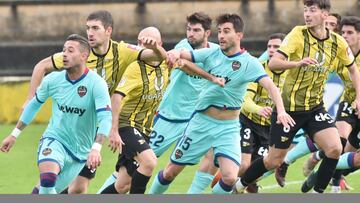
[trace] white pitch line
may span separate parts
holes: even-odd
[[[277,184],[273,184],[274,185],[261,186],[261,188],[260,186],[261,190],[267,190],[281,187]],[[300,181],[292,181],[286,182],[285,187],[291,185],[295,185],[303,183],[304,180]]]

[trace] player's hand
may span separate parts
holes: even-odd
[[[3,152],[7,153],[8,152],[9,152],[12,147],[15,143],[16,142],[16,138],[14,136],[10,135],[6,137],[2,142],[0,150]]]
[[[267,106],[266,106],[264,107],[263,107],[259,110],[258,115],[262,116],[266,118],[269,118],[271,116],[272,112],[272,108]]]
[[[156,39],[149,37],[144,37],[140,39],[142,43],[142,44],[145,48],[154,50],[158,48],[157,46],[158,46]]]
[[[92,149],[89,154],[86,165],[87,165],[88,169],[93,170],[94,170],[98,167],[100,166],[101,162],[101,155],[99,151],[95,149]]]
[[[288,114],[284,111],[280,112],[278,112],[277,118],[277,122],[275,123],[280,124],[281,124],[285,127],[287,128],[294,127],[296,123],[295,122],[289,114]]]
[[[214,77],[212,80],[213,83],[217,84],[222,87],[226,86],[225,85],[225,79],[220,77]]]
[[[124,144],[120,136],[117,128],[111,128],[110,134],[109,137],[109,143],[108,147],[110,147],[110,149],[114,154],[118,149],[120,154],[121,154],[122,150],[122,145],[124,145]]]
[[[167,52],[166,64],[170,67],[174,67],[180,65],[181,65],[181,61],[179,61],[180,57],[180,52],[176,50],[171,50]]]
[[[304,58],[300,61],[298,61],[297,67],[303,67],[305,66],[318,64],[318,61],[309,57],[305,57],[307,58]]]

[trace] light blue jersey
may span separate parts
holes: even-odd
[[[192,114],[194,111],[196,102],[206,80],[196,76],[191,76],[187,74],[179,69],[174,69],[171,74],[170,79],[170,83],[167,89],[159,106],[158,111],[159,116],[163,117],[170,121],[179,121],[186,122],[190,119]],[[180,49],[193,50],[187,39],[182,39],[175,47],[175,49],[180,50]],[[211,48],[215,48],[219,45],[210,42],[207,44]],[[202,63],[195,63],[199,66],[202,66]]]
[[[212,106],[217,108],[226,109],[240,109],[244,96],[246,92],[248,83],[252,82],[256,82],[267,75],[264,69],[258,60],[245,51],[241,53],[240,52],[231,56],[226,56],[220,48],[213,48],[204,50],[206,49],[191,51],[193,62],[202,62],[205,70],[214,75],[225,79],[225,87],[222,87],[210,81],[205,81],[205,85],[200,95],[195,107],[196,111],[203,111]]]
[[[99,127],[97,133],[107,136],[109,133],[111,125],[111,104],[107,86],[104,80],[94,72],[86,69],[84,73],[77,81],[71,81],[68,77],[66,71],[54,72],[46,76],[37,90],[36,95],[25,109],[20,119],[24,124],[29,124],[42,104],[50,97],[52,98],[52,116],[47,128],[43,134],[43,138],[49,138],[54,139],[61,143],[69,154],[76,160],[82,162],[86,160],[95,139],[97,126]]]
[[[269,60],[269,56],[267,51],[266,51],[262,53],[258,58],[259,61],[261,62]]]

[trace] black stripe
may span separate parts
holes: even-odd
[[[336,58],[337,54],[338,45],[337,42],[337,36],[335,34],[331,33],[331,39],[333,40],[331,48],[331,54],[330,63],[328,64],[332,64],[333,60]]]
[[[120,91],[117,91],[115,90],[114,94],[118,94],[124,97],[126,96],[126,94]]]
[[[112,76],[111,87],[109,87],[110,91],[110,93],[116,89],[118,82],[120,78],[119,69],[119,61],[118,44],[116,43],[112,43],[113,62],[112,71]],[[121,75],[122,77],[122,74]]]
[[[288,58],[288,55],[280,50],[278,48],[277,52],[281,54],[286,58]]]
[[[142,61],[138,61],[138,62],[140,66],[142,80],[143,90],[142,95],[146,95],[149,94],[149,79],[146,70],[146,66],[144,62]],[[134,118],[135,123],[142,123],[139,120],[138,115],[142,116],[139,114],[143,109],[145,106],[146,100],[144,100],[143,102],[142,97],[140,97],[139,101],[135,109],[142,103],[142,105],[138,113],[133,112],[135,113],[135,120]]]
[[[54,59],[54,55],[52,55],[51,58],[52,64],[55,69],[59,70],[59,69],[56,65]]]

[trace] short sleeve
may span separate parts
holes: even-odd
[[[95,101],[96,112],[107,111],[111,111],[111,102],[106,83],[103,79],[99,77],[99,83],[98,81],[96,85],[94,85],[93,93]]]
[[[123,61],[123,64],[120,65],[126,67],[130,65],[130,64],[138,59],[140,51],[144,48],[134,45],[123,42],[120,42],[119,45],[118,51],[119,55],[119,59],[120,57]]]
[[[248,65],[246,68],[246,75],[248,78],[248,82],[258,82],[261,78],[266,77],[268,76],[260,62],[255,58],[252,59],[254,60],[249,61]]]
[[[51,56],[51,58],[54,68],[58,69],[62,69],[63,67],[63,56],[62,52],[58,52]]]
[[[287,58],[292,54],[296,52],[298,47],[301,47],[298,45],[300,45],[299,43],[303,41],[301,38],[300,32],[300,28],[296,27],[286,36],[281,45],[277,51],[278,52],[282,54]]]
[[[50,84],[52,74],[46,76],[41,83],[39,87],[38,87],[35,95],[36,99],[39,103],[43,103],[48,99],[49,95],[49,82]]]
[[[347,67],[351,66],[354,63],[355,59],[355,58],[350,48],[344,39],[345,38],[339,37],[338,44],[338,49],[339,49],[337,57],[338,57],[339,62],[343,64]]]

